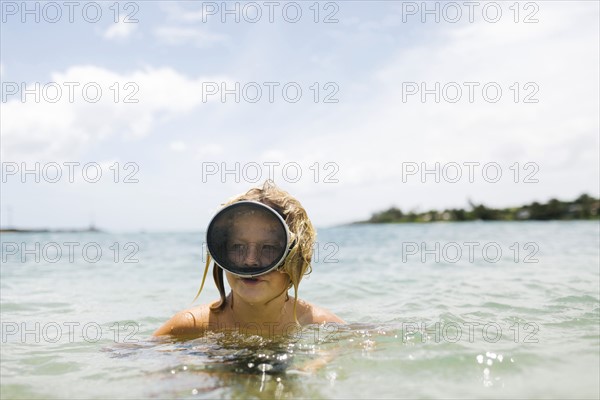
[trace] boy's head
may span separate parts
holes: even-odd
[[[288,228],[290,236],[289,240],[290,248],[285,260],[277,269],[289,276],[289,288],[294,287],[294,294],[297,299],[298,286],[303,276],[311,272],[311,262],[316,233],[306,212],[299,201],[285,191],[277,187],[272,181],[268,180],[261,187],[253,188],[248,191],[229,200],[223,206],[227,206],[242,201],[255,201],[267,205],[277,212],[284,220]],[[225,302],[225,293],[223,277],[221,268],[215,266],[213,272],[216,284],[221,296],[221,302],[212,309],[221,309]],[[240,223],[249,221],[240,221]]]
[[[260,202],[272,208],[281,215],[288,227],[290,234],[290,242],[292,246],[282,266],[277,269],[286,273],[290,276],[291,283],[297,292],[297,287],[303,276],[311,273],[311,262],[313,251],[313,247],[316,237],[316,233],[310,220],[305,210],[299,201],[287,192],[279,188],[272,181],[267,180],[262,187],[254,188],[243,194],[237,196],[229,200],[225,205],[229,205],[241,201],[248,200]]]

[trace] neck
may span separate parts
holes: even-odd
[[[292,311],[292,305],[286,290],[278,296],[265,303],[258,304],[254,303],[248,303],[238,296],[234,298],[234,294],[230,293],[228,301],[235,322],[241,325],[250,326],[250,323],[261,328],[272,326],[277,330],[282,328],[277,326],[293,320],[293,316],[290,318]]]

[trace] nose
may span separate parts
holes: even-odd
[[[249,244],[244,260],[244,266],[249,267],[258,267],[259,265],[259,253],[258,248],[255,244],[251,244],[250,246]]]

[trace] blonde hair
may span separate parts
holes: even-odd
[[[296,308],[298,297],[298,287],[302,278],[312,272],[311,262],[316,232],[305,210],[299,201],[287,192],[281,189],[271,180],[267,180],[261,187],[252,188],[248,191],[229,200],[223,206],[246,200],[257,201],[269,206],[279,213],[285,221],[290,232],[290,243],[293,244],[282,266],[277,269],[288,275],[290,280],[289,288],[294,287],[294,317],[297,321]],[[226,303],[226,297],[223,276],[223,270],[213,263],[213,277],[220,295],[220,300],[210,306],[211,310],[218,312],[222,311]],[[202,290],[211,259],[207,253],[207,261],[201,286],[194,300],[198,298]]]

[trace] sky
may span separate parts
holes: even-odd
[[[469,201],[493,207],[507,207],[554,198],[571,201],[583,193],[599,197],[599,3],[595,1],[476,2],[326,1],[271,2],[85,1],[65,2],[1,1],[0,50],[1,98],[0,109],[0,155],[2,166],[0,225],[27,228],[85,228],[91,223],[107,231],[201,231],[224,201],[270,178],[301,201],[316,226],[323,227],[368,219],[372,213],[395,206],[407,211],[468,207]]]

